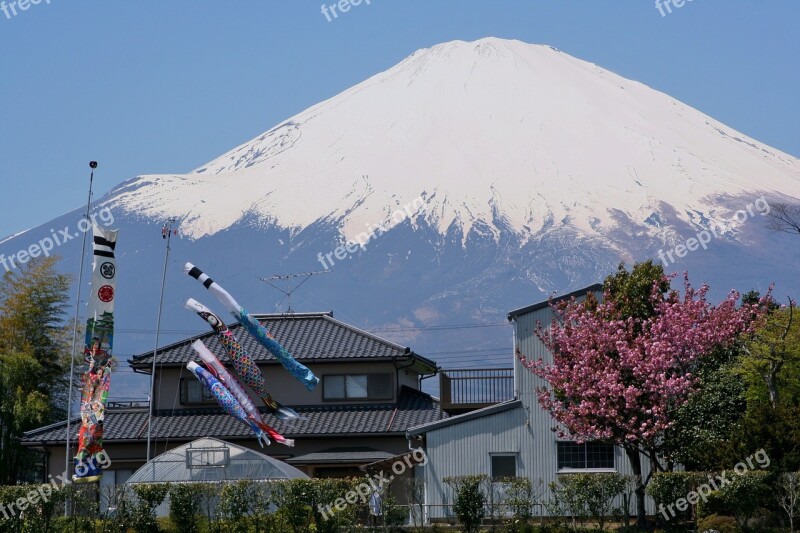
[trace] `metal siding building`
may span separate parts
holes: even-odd
[[[549,496],[547,486],[561,473],[616,471],[624,475],[632,475],[629,461],[621,448],[614,447],[614,469],[559,470],[557,458],[557,436],[553,429],[555,423],[548,413],[539,407],[535,390],[547,384],[524,367],[514,355],[510,354],[514,368],[515,400],[507,402],[410,429],[406,432],[410,439],[423,439],[428,461],[422,469],[430,520],[451,517],[452,491],[444,481],[445,477],[479,474],[491,475],[491,455],[513,454],[516,458],[517,476],[530,478],[534,488],[542,484],[545,499]],[[546,362],[552,362],[552,356],[535,334],[537,325],[547,326],[553,321],[554,315],[548,301],[509,313],[509,320],[514,322],[515,346],[530,360],[542,359]],[[603,295],[601,285],[593,285],[562,298],[580,297],[591,291],[599,298]],[[647,476],[650,464],[643,458],[643,475]],[[653,503],[648,499],[648,513],[654,513]],[[542,507],[533,512],[547,514]],[[635,500],[630,509],[635,513]]]

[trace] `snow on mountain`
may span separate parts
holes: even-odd
[[[479,220],[496,236],[502,229],[514,231],[522,243],[548,229],[563,225],[621,251],[625,244],[609,236],[623,220],[654,236],[666,237],[657,222],[673,210],[680,221],[693,225],[712,223],[728,228],[731,207],[720,200],[764,191],[772,195],[800,196],[800,164],[797,159],[761,144],[666,95],[548,47],[490,38],[470,43],[457,41],[418,51],[398,65],[283,122],[257,138],[234,149],[187,175],[141,176],[116,193],[115,205],[155,218],[179,216],[183,234],[195,239],[221,232],[249,214],[284,228],[303,229],[320,220],[334,221],[348,238],[381,221],[393,226],[392,213],[420,197],[426,201],[426,210],[418,215],[444,235],[453,224],[462,230],[462,243]]]

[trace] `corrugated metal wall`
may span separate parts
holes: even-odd
[[[428,504],[432,505],[430,518],[444,518],[448,510],[442,506],[452,503],[451,489],[443,482],[444,477],[475,474],[491,475],[491,453],[517,452],[518,476],[529,478],[536,487],[541,482],[544,488],[557,477],[557,436],[552,430],[555,424],[550,415],[539,407],[535,390],[547,384],[520,364],[514,355],[508,354],[514,360],[515,380],[522,407],[430,431],[426,435],[426,451],[429,461],[424,468]],[[550,324],[554,316],[550,308],[546,307],[516,318],[516,339],[522,353],[530,360],[542,359],[551,363],[552,356],[535,334],[538,321],[544,328]],[[630,463],[623,451],[617,447],[615,451],[616,470],[623,475],[631,475]],[[642,463],[645,477],[650,469],[644,456]],[[648,513],[654,513],[653,502],[648,500]],[[545,509],[536,509],[537,514]],[[631,510],[635,512],[635,503]]]

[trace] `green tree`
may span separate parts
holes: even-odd
[[[742,348],[737,345],[729,349],[720,349],[700,363],[695,371],[700,380],[699,388],[689,399],[687,403],[677,408],[675,414],[675,425],[665,434],[665,458],[670,465],[681,464],[687,469],[695,471],[720,470],[730,467],[730,458],[737,456],[731,445],[731,439],[735,432],[739,431],[747,408],[746,396],[747,386],[736,373],[736,364]]]
[[[763,324],[746,344],[737,364],[736,374],[746,386],[747,409],[738,432],[733,438],[733,445],[738,455],[747,454],[763,446],[771,459],[773,467],[783,471],[795,471],[800,469],[800,314],[792,301],[784,307],[774,306]]]
[[[67,373],[69,355],[66,330],[63,317],[68,300],[69,276],[57,273],[55,269],[57,258],[50,257],[31,261],[21,269],[7,272],[0,281],[0,484],[13,484],[31,474],[35,455],[18,444],[18,439],[24,432],[65,417]]]
[[[644,262],[634,264],[630,272],[626,268],[624,263],[620,264],[616,273],[606,278],[603,286],[604,292],[609,292],[616,305],[621,317],[628,318],[647,319],[655,314],[654,302],[651,296],[653,288],[656,283],[660,294],[666,294],[670,288],[670,281],[666,277],[662,266],[655,264],[650,259]]]
[[[746,357],[742,359],[742,374],[747,378],[751,388],[751,395],[762,398],[765,391],[772,408],[777,407],[781,402],[781,390],[785,391],[790,396],[790,400],[797,397],[800,393],[800,330],[800,317],[794,303],[790,300],[786,307],[775,309],[769,314],[765,323],[744,347]]]

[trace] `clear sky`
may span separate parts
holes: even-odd
[[[650,0],[370,0],[329,21],[321,11],[322,0],[78,0],[42,0],[23,9],[7,0],[0,4],[0,157],[3,191],[0,195],[0,237],[42,224],[85,203],[90,159],[101,163],[95,178],[97,197],[124,180],[145,173],[185,173],[265,131],[282,120],[393,65],[417,49],[456,39],[471,40],[492,36],[550,45],[667,93],[746,134],[795,156],[800,156],[800,0],[693,0],[662,14]]]

